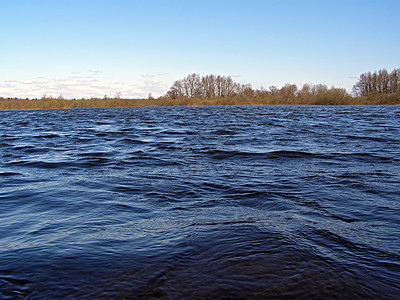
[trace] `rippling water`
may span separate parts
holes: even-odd
[[[257,107],[203,107],[91,109],[47,111],[0,111],[0,299],[102,298],[130,299],[151,298],[175,299],[246,298],[400,298],[400,107],[342,107],[261,106]]]

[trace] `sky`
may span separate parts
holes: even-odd
[[[44,95],[68,98],[112,97],[118,94],[124,98],[147,98],[150,92],[155,98],[166,93],[175,80],[179,80],[192,73],[231,76],[236,82],[249,83],[255,88],[275,86],[280,87],[287,83],[293,83],[299,86],[305,83],[320,84],[344,88],[350,92],[360,74],[385,68],[389,71],[400,67],[400,24],[398,15],[400,8],[400,0],[181,0],[0,0],[0,97],[40,98]]]

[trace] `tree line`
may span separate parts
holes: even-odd
[[[223,97],[235,97],[240,96],[250,98],[272,98],[288,102],[297,98],[313,97],[332,96],[339,98],[345,98],[350,96],[345,89],[332,87],[328,88],[326,85],[320,84],[315,85],[311,84],[305,84],[300,88],[294,84],[286,84],[282,87],[270,86],[268,90],[262,87],[254,90],[250,84],[243,84],[236,82],[229,76],[212,75],[200,76],[199,74],[193,73],[182,79],[175,81],[164,97],[173,99],[190,98],[209,99]]]
[[[84,99],[74,99],[70,100],[59,97],[44,96],[40,99],[0,98],[0,110],[15,109],[55,109],[78,108],[109,107],[167,106],[192,106],[215,105],[324,105],[371,105],[375,104],[386,105],[400,104],[400,69],[395,69],[389,73],[385,68],[379,71],[362,73],[353,88],[354,95],[350,95],[344,88],[329,87],[323,84],[304,84],[299,87],[295,84],[288,83],[281,87],[271,86],[267,89],[253,89],[251,85],[235,82],[231,76],[209,75],[204,76],[194,73],[180,80],[175,81],[165,95],[155,99],[149,94],[148,99],[123,99],[119,93],[112,98],[106,96],[102,99],[98,98]]]
[[[361,97],[365,96],[369,96],[379,94],[388,94],[400,92],[400,69],[395,69],[389,73],[386,69],[382,69],[372,73],[368,72],[361,74],[359,78],[357,83],[353,87],[353,91],[355,95]]]
[[[208,75],[202,77],[198,74],[193,73],[182,79],[175,81],[165,96],[172,99],[176,99],[184,97],[193,98],[205,98],[207,99],[219,97],[229,97],[245,93],[249,90],[251,90],[251,84],[241,84],[233,81],[232,76]]]
[[[400,69],[395,69],[390,73],[385,69],[373,72],[362,73],[353,88],[353,95],[349,94],[344,88],[329,87],[323,84],[310,84],[306,83],[299,87],[295,84],[288,83],[281,87],[271,86],[267,89],[253,89],[250,84],[243,84],[236,82],[229,76],[211,75],[201,76],[195,73],[191,74],[180,80],[175,81],[165,96],[159,98],[178,99],[186,98],[191,99],[201,99],[206,100],[220,98],[235,98],[239,103],[241,98],[243,102],[250,103],[277,104],[334,104],[400,104]]]

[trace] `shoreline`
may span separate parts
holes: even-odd
[[[337,98],[319,97],[291,98],[287,99],[267,97],[243,97],[215,98],[211,99],[189,98],[169,99],[171,98],[145,99],[73,99],[69,100],[63,99],[34,99],[0,98],[0,111],[11,110],[35,110],[58,109],[93,108],[105,108],[146,107],[194,107],[217,106],[269,105],[270,106],[278,105],[283,106],[297,105],[302,106],[336,106],[340,105],[351,106],[372,105],[370,106],[383,105],[400,105],[400,93],[371,97],[356,97]]]

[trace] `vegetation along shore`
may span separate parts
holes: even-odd
[[[280,88],[271,85],[268,89],[253,89],[250,84],[243,84],[235,82],[230,76],[224,76],[191,74],[180,80],[175,81],[167,93],[163,96],[156,99],[150,96],[146,99],[124,99],[119,96],[111,97],[83,99],[65,99],[61,96],[57,97],[51,97],[44,96],[40,99],[0,98],[0,110],[19,109],[59,109],[82,108],[111,107],[173,106],[199,106],[222,105],[400,105],[400,69],[395,69],[389,73],[385,68],[373,73],[369,72],[361,74],[357,82],[353,87],[352,95],[344,89],[333,87],[329,88],[322,84],[311,85],[307,83],[300,87],[294,84],[287,84]]]

